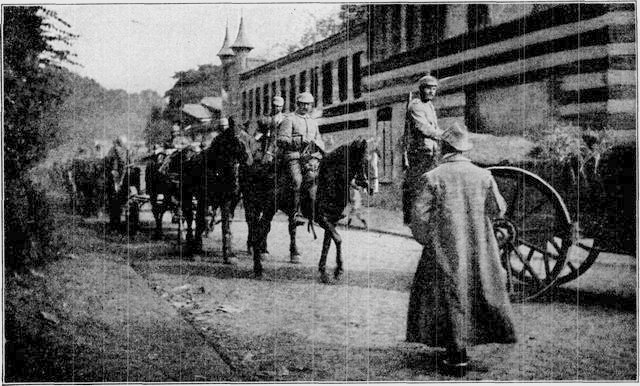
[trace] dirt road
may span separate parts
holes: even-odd
[[[221,265],[219,228],[205,242],[206,254],[188,262],[175,253],[162,253],[153,248],[132,253],[132,266],[197,328],[206,330],[207,338],[232,366],[265,381],[423,381],[447,379],[436,372],[436,358],[442,351],[405,343],[404,339],[409,287],[421,248],[417,243],[406,238],[354,230],[342,230],[345,261],[345,276],[341,282],[330,285],[320,284],[317,279],[317,262],[322,242],[299,230],[299,246],[303,256],[301,265],[288,264],[288,237],[284,223],[275,221],[269,241],[271,256],[265,263],[265,280],[252,280],[252,262],[248,255],[240,252],[237,266]],[[635,379],[637,370],[635,292],[636,275],[634,259],[627,256],[607,256],[605,264],[598,265],[577,281],[556,291],[540,302],[515,304],[519,342],[512,346],[486,345],[473,348],[470,354],[485,371],[469,373],[468,379],[497,380],[610,380]],[[245,247],[246,227],[243,222],[233,222],[234,244],[239,251]],[[333,248],[329,260],[329,269],[333,263]]]
[[[206,253],[191,261],[180,253],[171,230],[166,241],[151,241],[147,233],[131,238],[105,234],[103,222],[70,217],[67,222],[73,245],[67,257],[31,273],[7,278],[5,286],[6,356],[5,381],[131,382],[152,381],[430,381],[451,379],[438,374],[436,362],[442,351],[404,342],[408,292],[421,247],[410,238],[342,229],[346,272],[341,282],[328,285],[317,282],[317,264],[321,240],[314,240],[310,234],[300,231],[298,238],[303,264],[288,264],[288,238],[285,223],[275,221],[269,241],[271,257],[265,261],[265,280],[253,280],[250,256],[239,252],[237,265],[222,265],[219,228],[205,240]],[[637,376],[636,266],[634,257],[610,255],[576,282],[537,302],[515,304],[519,342],[511,346],[488,345],[474,347],[470,353],[481,371],[469,372],[468,380],[634,380]],[[246,240],[246,224],[239,220],[233,223],[234,245],[241,252]],[[329,269],[333,264],[333,248],[329,260]]]

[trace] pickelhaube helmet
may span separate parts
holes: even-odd
[[[303,92],[299,94],[298,94],[296,98],[296,102],[305,103],[314,103],[314,98],[311,93],[307,92]]]
[[[428,75],[426,75],[419,79],[418,84],[419,82],[419,87],[434,86],[438,86],[438,80],[434,76]]]
[[[273,100],[272,104],[276,106],[283,106],[284,104],[284,100],[283,98],[279,96],[275,96],[273,99]]]

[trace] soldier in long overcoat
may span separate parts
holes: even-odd
[[[421,176],[421,187],[413,208],[411,228],[414,238],[424,246],[411,289],[407,327],[407,341],[421,343],[434,347],[444,347],[448,351],[442,369],[458,374],[465,373],[468,367],[466,350],[469,346],[488,343],[512,343],[516,341],[511,307],[506,289],[506,272],[501,266],[497,241],[494,234],[491,219],[503,216],[507,206],[490,172],[475,165],[461,153],[472,148],[467,131],[462,125],[455,124],[442,134],[442,164]]]

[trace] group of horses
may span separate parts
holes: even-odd
[[[289,225],[291,262],[298,262],[299,256],[296,240],[296,226],[291,196],[292,192],[285,166],[277,157],[275,133],[270,132],[268,127],[261,127],[260,131],[264,137],[259,141],[238,127],[231,127],[214,138],[209,147],[197,153],[189,147],[176,151],[168,160],[162,161],[153,158],[146,163],[145,181],[156,225],[155,232],[158,237],[162,233],[162,215],[177,203],[186,221],[186,237],[188,254],[202,252],[202,237],[208,227],[205,216],[211,210],[214,214],[219,208],[221,213],[222,253],[224,262],[228,264],[234,255],[230,225],[236,205],[243,200],[248,231],[247,247],[253,257],[254,276],[259,279],[263,274],[262,260],[267,252],[267,238],[271,228],[271,222],[278,209],[288,215]],[[315,222],[325,231],[319,267],[321,281],[329,281],[325,268],[328,251],[332,240],[336,247],[336,266],[334,277],[338,280],[343,272],[341,240],[336,227],[348,202],[350,182],[354,180],[356,184],[372,193],[370,179],[377,178],[377,157],[366,139],[358,139],[338,147],[321,158],[312,156],[313,152],[302,152],[310,156],[303,157],[304,183],[300,209],[309,222],[308,226],[311,231]],[[195,232],[191,226],[195,216]],[[160,193],[165,199],[158,200]]]

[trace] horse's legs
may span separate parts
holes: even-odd
[[[187,228],[186,231],[186,241],[188,246],[191,246],[193,243],[193,221],[194,217],[193,212],[192,194],[189,192],[185,192],[182,204],[182,213],[186,221]]]
[[[262,265],[263,246],[266,246],[266,241],[271,228],[271,222],[275,214],[275,207],[269,207],[264,209],[263,207],[262,216],[258,217],[256,214],[255,218],[254,235],[253,239],[254,243],[253,255],[254,267],[254,274],[256,278],[261,278],[263,270]]]
[[[226,201],[221,205],[222,221],[222,231],[223,253],[224,264],[229,264],[234,263],[228,259],[235,257],[232,246],[232,236],[230,226],[232,215],[232,210],[233,210],[231,201]]]
[[[328,278],[326,274],[326,261],[328,253],[330,248],[331,242],[331,232],[325,229],[321,255],[319,263],[320,280],[324,283],[328,283]]]
[[[197,198],[196,215],[196,227],[195,234],[192,240],[193,248],[191,248],[195,251],[202,251],[202,234],[206,228],[205,212],[208,206],[206,194],[205,195],[203,191]]]
[[[159,205],[157,202],[157,193],[151,191],[149,201],[151,205],[152,212],[155,222],[155,228],[153,236],[154,239],[160,239],[162,234],[162,216],[164,207],[164,203]]]
[[[300,256],[299,252],[297,248],[296,239],[296,229],[297,227],[294,215],[292,213],[289,217],[288,226],[290,238],[290,262],[294,264],[300,263]]]
[[[327,239],[327,233],[333,241],[336,247],[336,268],[334,272],[334,276],[336,280],[339,280],[343,272],[342,261],[342,253],[341,246],[342,240],[336,229],[336,224],[328,221],[325,218],[321,217],[317,219],[319,224],[325,231],[325,240],[323,243],[323,253],[324,251],[324,243]],[[323,256],[321,256],[321,267],[324,271],[323,261]],[[326,261],[326,255],[325,253],[324,258]],[[328,246],[326,251],[328,254]]]

